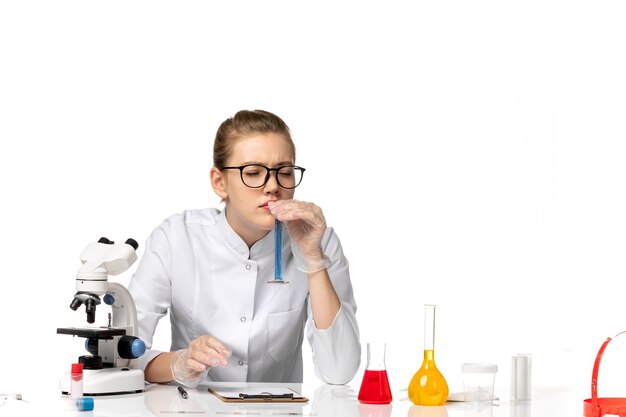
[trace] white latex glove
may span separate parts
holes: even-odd
[[[170,365],[173,378],[178,382],[191,388],[196,387],[205,377],[205,373],[210,367],[217,366],[227,367],[228,363],[228,358],[232,355],[232,351],[224,346],[218,339],[210,336],[201,336],[191,341],[187,349],[183,349],[176,351],[172,357]]]
[[[297,268],[303,272],[312,273],[329,267],[329,259],[324,254],[321,247],[321,242],[327,227],[321,208],[312,203],[295,200],[277,200],[268,204],[271,214],[273,215],[287,227],[290,236],[292,240],[296,245],[298,252],[294,253],[297,263]]]

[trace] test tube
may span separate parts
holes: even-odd
[[[280,284],[289,282],[283,280],[282,271],[282,223],[277,219],[275,219],[275,237],[274,241],[275,245],[275,274],[274,280],[267,282],[270,283],[278,283]]]
[[[275,221],[275,280],[282,280],[282,225],[277,218]]]

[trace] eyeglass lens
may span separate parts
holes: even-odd
[[[266,167],[255,165],[250,165],[243,168],[241,172],[242,180],[246,186],[256,188],[263,186],[269,179],[269,171]],[[284,188],[295,188],[300,182],[302,178],[302,170],[290,166],[286,166],[276,169],[276,178],[279,185]]]

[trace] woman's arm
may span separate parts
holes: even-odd
[[[145,374],[145,381],[153,383],[166,383],[174,380],[171,370],[171,362],[174,352],[162,352],[146,365],[144,372]]]
[[[307,327],[307,336],[312,347],[316,374],[325,382],[335,384],[344,384],[350,381],[359,369],[361,352],[358,326],[355,315],[356,309],[348,268],[348,263],[343,253],[339,240],[332,230],[327,228],[324,216],[320,208],[312,203],[290,200],[281,200],[270,203],[270,210],[275,217],[286,224],[293,244],[292,248],[298,269],[307,273],[309,288],[309,317],[312,322]]]
[[[327,270],[325,269],[314,272],[308,274],[308,281],[311,307],[313,319],[318,330],[325,330],[329,328],[333,322],[339,311],[341,303],[332,284]]]
[[[189,344],[188,348],[179,350],[174,352],[164,352],[155,357],[145,368],[145,381],[158,383],[176,381],[191,387],[195,387],[204,377],[204,372],[214,366],[228,366],[228,359],[232,353],[230,349],[226,348],[219,340],[213,337],[204,335],[192,340]]]

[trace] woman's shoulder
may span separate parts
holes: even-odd
[[[158,228],[167,230],[178,229],[185,229],[194,225],[208,226],[216,224],[218,219],[222,212],[216,208],[203,208],[199,209],[191,209],[176,213],[166,218]]]

